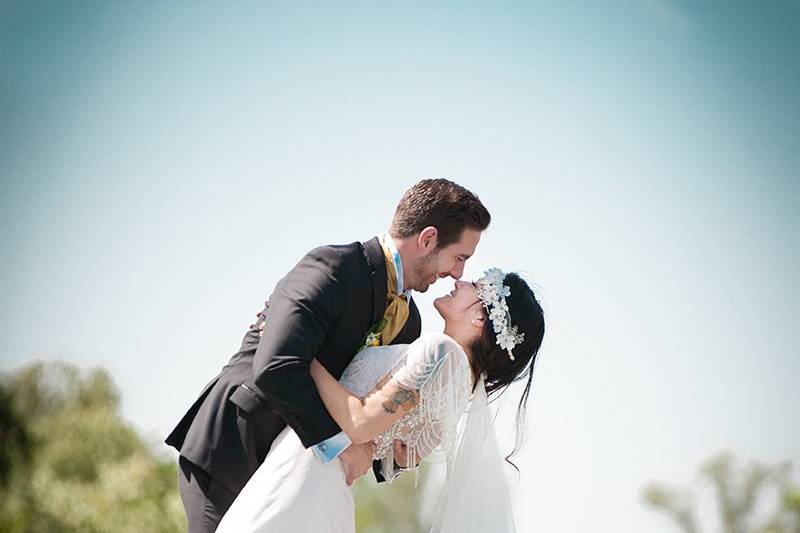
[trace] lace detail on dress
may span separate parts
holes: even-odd
[[[339,381],[345,387],[352,393],[361,398],[366,397],[369,393],[382,378],[390,374],[397,366],[405,361],[405,357],[410,345],[395,345],[365,348],[355,355],[352,361],[348,364]]]
[[[428,456],[438,445],[450,456],[455,451],[457,436],[457,427],[471,394],[472,382],[468,359],[462,348],[449,337],[443,334],[433,334],[419,339],[409,346],[405,360],[396,366],[391,376],[405,389],[419,391],[420,398],[417,406],[394,423],[390,428],[375,439],[377,448],[374,458],[384,460],[393,459],[393,440],[398,439],[408,446],[408,464],[415,465],[418,457]],[[418,477],[418,473],[416,467],[412,467]]]

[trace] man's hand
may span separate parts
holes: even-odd
[[[402,468],[408,468],[407,446],[399,440],[395,440],[393,445],[394,451],[394,461],[397,467]],[[421,459],[418,455],[415,461],[417,461],[415,466],[418,466]]]
[[[354,481],[368,472],[372,466],[373,462],[373,456],[376,450],[376,445],[372,442],[361,444],[352,444],[345,449],[338,457],[342,462],[346,476],[348,486],[352,485]]]
[[[263,336],[265,321],[260,318],[263,316],[263,311],[259,311],[256,315],[257,321],[254,323],[249,325],[249,329],[253,329],[257,327],[259,337]]]

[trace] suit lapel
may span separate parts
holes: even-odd
[[[367,259],[372,267],[373,299],[373,311],[372,324],[375,324],[381,320],[385,311],[387,303],[386,297],[387,293],[387,274],[384,254],[379,241],[377,237],[375,237],[364,243],[364,248]]]

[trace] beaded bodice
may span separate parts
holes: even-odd
[[[416,407],[409,411],[375,439],[376,447],[375,459],[393,463],[393,441],[397,438],[408,446],[409,464],[416,464],[416,456],[427,457],[439,444],[446,450],[452,450],[455,444],[456,428],[471,393],[472,383],[468,359],[462,348],[449,337],[443,334],[428,334],[409,345],[401,345],[367,348],[358,353],[342,375],[340,382],[358,397],[365,397],[383,377],[390,375],[405,389],[418,391],[420,399]]]

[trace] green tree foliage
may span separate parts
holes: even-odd
[[[85,372],[65,362],[45,363],[36,362],[4,377],[0,385],[0,533],[44,532],[65,533],[136,532],[161,533],[186,531],[185,519],[177,488],[175,460],[158,457],[121,417],[119,411],[120,395],[109,373],[102,368]],[[354,484],[357,531],[361,533],[391,532],[396,533],[419,533],[427,530],[420,521],[418,503],[423,481],[416,487],[413,473],[405,473],[392,484],[377,484],[370,473]]]
[[[11,395],[4,383],[0,382],[0,443],[3,443],[0,447],[0,495],[8,490],[11,480],[12,471],[21,466],[26,466],[30,463],[31,445],[31,438],[27,426],[22,418],[13,407]]]
[[[3,449],[0,457],[0,532],[50,531],[55,532],[173,532],[185,530],[185,521],[177,490],[177,474],[174,461],[156,456],[119,414],[119,394],[108,372],[102,369],[83,372],[73,365],[60,363],[34,363],[4,378],[0,390],[0,434],[3,438]]]
[[[725,533],[800,533],[800,487],[792,481],[792,464],[787,462],[771,466],[756,461],[745,466],[737,467],[733,455],[729,453],[721,453],[704,462],[700,469],[700,476],[704,485],[711,485],[716,498],[720,529]],[[669,487],[661,483],[651,483],[643,491],[643,500],[651,507],[668,515],[687,533],[702,533],[702,528],[698,520],[696,509],[697,490]]]
[[[421,522],[419,505],[420,501],[420,495],[426,470],[423,462],[419,484],[415,488],[415,475],[409,472],[402,474],[394,480],[392,484],[385,483],[377,484],[371,472],[356,481],[353,486],[354,497],[356,508],[356,530],[360,533],[424,533],[430,528]]]

